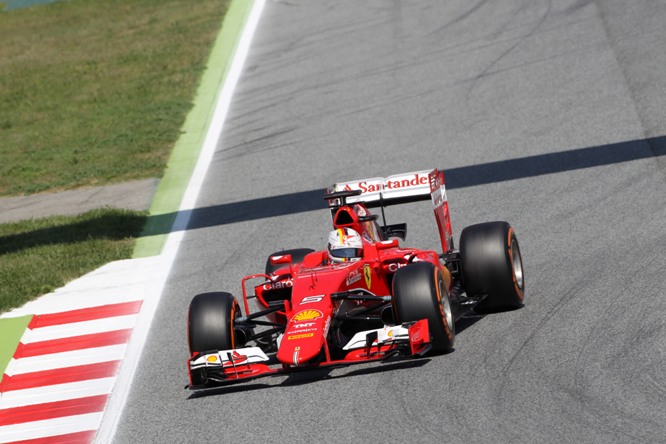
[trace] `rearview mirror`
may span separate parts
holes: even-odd
[[[391,248],[398,247],[399,243],[398,239],[393,239],[389,240],[380,242],[374,245],[376,245],[377,250],[382,250]]]
[[[292,262],[292,258],[291,254],[287,254],[283,255],[275,255],[270,257],[270,262],[272,265],[285,264],[289,264]]]

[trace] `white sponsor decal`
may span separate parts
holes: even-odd
[[[303,304],[319,302],[324,299],[325,295],[317,295],[315,296],[309,296],[302,299],[299,305],[303,305]]]
[[[382,191],[386,189],[391,190],[418,186],[421,185],[428,185],[428,176],[426,175],[415,174],[410,178],[405,178],[393,180],[387,179],[385,183],[376,180],[372,181],[361,181],[356,184],[357,189],[362,189],[363,193]]]
[[[293,285],[293,280],[291,279],[287,279],[287,280],[275,282],[273,283],[267,283],[263,285],[263,289],[266,291],[271,290],[287,288],[291,288]]]
[[[338,183],[333,186],[336,191],[348,190],[361,190],[362,195],[349,197],[346,200],[348,204],[360,202],[371,202],[378,201],[383,196],[384,199],[394,199],[404,197],[409,197],[430,195],[431,191],[429,175],[435,174],[437,170],[425,171],[419,171],[394,175],[384,178],[380,177],[363,179]],[[331,201],[329,205],[334,205],[337,203]]]
[[[395,190],[418,187],[429,185],[428,174],[427,170],[419,173],[412,173],[408,175],[398,175],[389,177],[385,179],[381,178],[367,179],[356,182],[349,182],[340,184],[344,190],[360,189],[364,193],[371,193],[389,190]]]
[[[326,337],[328,333],[329,328],[331,323],[331,318],[328,318],[325,325],[324,329],[324,333],[323,336]]]
[[[305,328],[303,329],[293,329],[288,331],[287,334],[293,334],[300,333],[313,332],[318,330],[315,328]]]
[[[306,328],[314,326],[317,323],[313,322],[307,322],[305,323],[301,323],[295,324],[291,327],[296,328]]]
[[[390,265],[389,263],[388,270],[391,272],[396,272],[398,269],[403,267],[407,265],[406,264],[398,263],[391,263]]]
[[[345,281],[347,286],[359,281],[362,277],[362,275],[361,271],[357,269],[357,270],[350,272]]]

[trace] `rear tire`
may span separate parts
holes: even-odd
[[[275,265],[271,264],[270,259],[271,257],[276,256],[290,254],[292,257],[292,264],[296,264],[302,262],[305,256],[310,253],[315,251],[307,248],[300,248],[296,249],[285,250],[281,251],[271,254],[267,260],[265,267],[265,274],[271,275],[278,269],[285,267],[285,264],[281,264]]]
[[[464,285],[467,295],[475,297],[487,295],[485,299],[475,308],[479,311],[493,311],[520,308],[523,304],[525,286],[522,262],[519,245],[515,234],[511,226],[506,222],[488,222],[467,227],[461,232],[460,247]]]
[[[235,319],[241,315],[240,306],[232,294],[224,292],[213,292],[196,295],[191,302],[188,315],[188,337],[190,353],[223,350],[235,349],[234,326]]]
[[[446,352],[453,348],[455,337],[455,327],[448,294],[441,270],[430,262],[417,262],[397,270],[393,279],[393,306],[395,318],[398,323],[417,321],[424,318],[428,320],[433,350],[440,352]]]

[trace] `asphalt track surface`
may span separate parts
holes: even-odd
[[[121,442],[665,442],[666,433],[666,120],[666,3],[653,1],[518,1],[292,1],[267,1],[222,137],[161,302],[115,440]],[[453,353],[398,365],[375,365],[256,381],[194,395],[186,389],[186,312],[191,297],[200,291],[227,290],[239,295],[241,276],[262,270],[266,255],[282,248],[323,246],[331,223],[320,190],[332,182],[431,168],[445,169],[456,239],[465,225],[490,220],[509,220],[515,228],[522,247],[527,283],[526,306],[519,310],[463,320]],[[436,231],[428,203],[387,209],[388,222],[407,221],[409,245],[437,248]]]

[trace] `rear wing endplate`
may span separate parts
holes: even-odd
[[[361,190],[361,194],[357,196],[346,197],[346,204],[363,203],[367,207],[383,207],[398,204],[428,200],[432,201],[441,241],[443,252],[448,252],[454,248],[450,219],[443,172],[433,169],[394,175],[383,178],[372,178],[336,183],[329,188],[326,192],[331,193],[342,191]],[[329,207],[335,207],[340,206],[340,199],[329,199]]]

